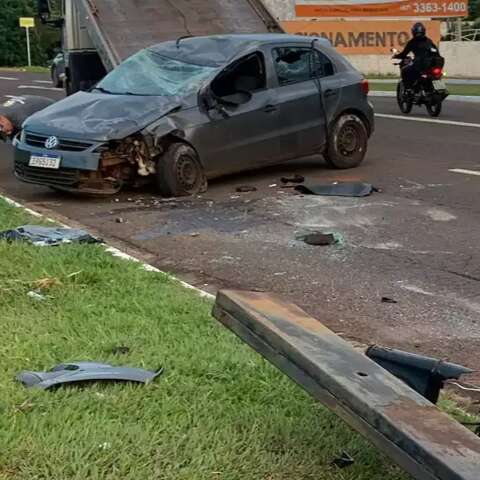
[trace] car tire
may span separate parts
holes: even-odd
[[[175,143],[170,145],[165,153],[159,159],[157,165],[156,181],[158,190],[161,195],[165,197],[190,196],[200,193],[206,187],[206,179],[203,168],[194,149],[188,145],[181,143]]]
[[[367,129],[363,121],[356,114],[344,114],[339,117],[330,129],[328,137],[328,145],[324,156],[327,163],[330,167],[338,169],[347,169],[356,167],[362,163],[366,154],[368,142],[368,134]]]

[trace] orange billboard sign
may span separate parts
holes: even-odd
[[[327,38],[338,51],[344,54],[389,54],[392,48],[402,49],[411,37],[412,22],[408,21],[359,21],[286,21],[281,23],[287,33],[309,36]],[[426,21],[425,23],[429,37],[437,44],[440,40],[440,21]]]
[[[468,16],[468,0],[296,0],[296,13],[297,17],[335,17],[339,18],[348,17],[460,17]]]

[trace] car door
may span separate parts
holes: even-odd
[[[328,125],[337,116],[342,99],[343,90],[342,89],[343,85],[341,79],[337,73],[333,62],[329,59],[327,55],[316,49],[315,52],[315,76],[320,79],[326,119]]]
[[[279,111],[275,105],[274,93],[267,86],[264,53],[257,51],[236,61],[221,72],[211,84],[211,89],[217,101],[217,108],[210,108],[205,114],[207,118],[195,133],[194,140],[208,176],[216,176],[260,166],[278,160],[280,149],[276,136],[279,120]],[[237,91],[249,93],[250,99],[239,105],[228,103]]]
[[[326,141],[325,126],[325,115],[320,90],[319,80],[315,74],[314,50],[308,46],[284,45],[271,47],[271,59],[276,79],[275,94],[280,116],[281,125],[278,134],[283,158],[293,158],[310,154],[321,150]]]

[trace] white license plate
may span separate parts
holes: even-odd
[[[433,80],[433,85],[434,89],[439,90],[446,90],[446,84],[444,80],[435,80],[434,82]]]
[[[29,166],[34,167],[50,169],[59,169],[61,160],[61,158],[57,156],[43,155],[31,155],[29,163]]]

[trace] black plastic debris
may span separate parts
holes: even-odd
[[[385,296],[381,298],[382,303],[391,304],[398,304],[398,301],[395,300],[389,297],[385,297]]]
[[[314,233],[309,233],[302,236],[301,238],[306,244],[314,246],[327,246],[335,244],[337,241],[334,235],[330,233],[326,234],[318,232],[312,232]]]
[[[16,379],[26,387],[31,388],[37,388],[45,390],[62,385],[89,382],[107,381],[114,382],[130,382],[148,384],[163,373],[163,368],[154,372],[136,368],[124,367],[92,362],[73,362],[66,364],[59,364],[51,370],[47,372],[24,371],[17,375]]]
[[[126,346],[117,346],[111,349],[111,353],[115,355],[126,355],[130,353],[130,348]]]
[[[295,188],[296,191],[306,194],[325,196],[361,197],[370,196],[373,192],[380,191],[371,184],[356,182],[354,183],[336,183],[327,185],[315,184],[309,184],[297,185]]]
[[[62,244],[77,243],[85,243],[89,244],[96,243],[101,243],[101,241],[83,230],[53,227],[48,227],[32,225],[27,225],[11,230],[0,232],[0,240],[4,240],[8,242],[23,241],[36,246],[57,246]]]
[[[253,192],[257,191],[257,188],[253,186],[243,185],[245,186],[240,186],[236,188],[236,192],[239,193],[246,193]]]
[[[371,346],[366,350],[366,355],[382,367],[403,381],[413,389],[433,403],[437,403],[440,391],[444,386],[445,381],[452,379],[459,379],[460,375],[472,373],[472,370],[463,366],[447,362],[437,359],[402,351],[378,346]]]
[[[297,174],[296,174],[292,177],[283,177],[281,178],[281,182],[285,184],[292,183],[300,184],[305,182],[305,177],[301,175]]]
[[[345,452],[342,452],[341,456],[333,460],[332,464],[341,469],[348,467],[354,464],[354,460],[349,453],[344,451]]]

